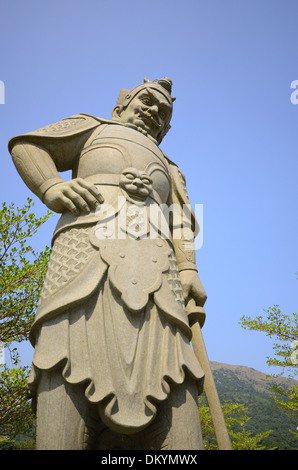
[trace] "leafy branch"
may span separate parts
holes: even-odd
[[[9,368],[4,365],[0,366],[0,434],[12,437],[21,432],[30,433],[33,428],[34,418],[28,398],[26,388],[30,368],[19,366],[20,359],[16,348],[12,348],[12,343],[27,340],[34,317],[47,268],[50,254],[50,249],[47,245],[43,251],[37,253],[28,243],[28,239],[38,232],[39,227],[47,221],[51,214],[49,210],[43,217],[38,217],[32,212],[33,202],[29,197],[26,204],[20,208],[11,203],[10,206],[3,202],[0,212],[0,297],[1,301],[0,310],[0,342],[9,351],[13,367]]]

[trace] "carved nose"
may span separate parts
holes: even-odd
[[[141,179],[137,177],[138,178],[133,179],[135,180],[132,182],[138,186],[142,186],[143,184],[142,180]]]
[[[150,110],[151,114],[156,116],[158,113],[158,106],[156,105],[154,105],[150,107]]]

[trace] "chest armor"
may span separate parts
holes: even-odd
[[[157,192],[162,202],[166,202],[168,198],[170,190],[170,176],[168,164],[163,154],[157,145],[147,137],[138,131],[118,124],[103,124],[96,129],[86,143],[81,153],[77,170],[77,176],[88,180],[97,175],[105,175],[108,182],[111,174],[120,176],[127,168],[134,168],[151,177],[153,190]]]

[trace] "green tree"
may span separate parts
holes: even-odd
[[[222,407],[222,409],[233,450],[269,450],[267,446],[262,442],[268,437],[272,431],[267,431],[254,435],[250,432],[246,431],[245,427],[247,423],[251,418],[246,414],[247,408],[242,404],[232,403],[225,401]],[[209,408],[206,404],[203,395],[199,399],[199,405],[204,447],[205,450],[217,450],[218,446],[216,442],[215,433]]]
[[[264,311],[266,316],[258,316],[253,319],[247,315],[240,318],[240,323],[244,329],[263,332],[271,338],[275,338],[273,345],[273,349],[274,353],[273,357],[267,357],[266,365],[278,367],[281,369],[279,373],[273,375],[281,376],[285,374],[289,377],[294,378],[298,372],[298,315],[295,313],[288,315],[282,313],[278,305],[275,305]],[[277,406],[292,416],[298,416],[298,386],[284,388],[275,384],[272,389],[274,393],[273,397]],[[298,432],[290,431],[296,436],[298,437]]]
[[[21,208],[15,208],[14,202],[9,205],[3,202],[0,214],[0,342],[10,353],[12,367],[7,367],[4,363],[0,368],[0,434],[12,437],[21,432],[27,432],[32,429],[33,417],[26,391],[26,386],[30,368],[20,366],[20,360],[17,350],[14,344],[28,339],[30,328],[32,324],[39,297],[46,271],[51,250],[46,246],[43,252],[36,252],[28,243],[28,239],[32,237],[51,214],[50,211],[42,217],[37,217],[32,211],[33,201],[27,197],[27,203]]]

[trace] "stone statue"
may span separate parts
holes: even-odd
[[[35,349],[28,386],[37,415],[37,449],[155,449],[203,449],[197,398],[202,391],[204,374],[191,346],[191,332],[185,304],[191,299],[202,308],[207,298],[199,278],[195,258],[193,235],[197,233],[195,216],[189,206],[184,177],[178,167],[160,150],[159,145],[169,129],[174,99],[171,95],[172,81],[166,77],[159,80],[148,81],[130,90],[121,90],[110,121],[86,114],[78,114],[32,132],[10,139],[9,149],[18,172],[28,187],[51,210],[61,214],[53,236],[51,257],[30,339]],[[64,182],[59,173],[72,169],[72,179]],[[187,219],[188,230],[181,230]]]

